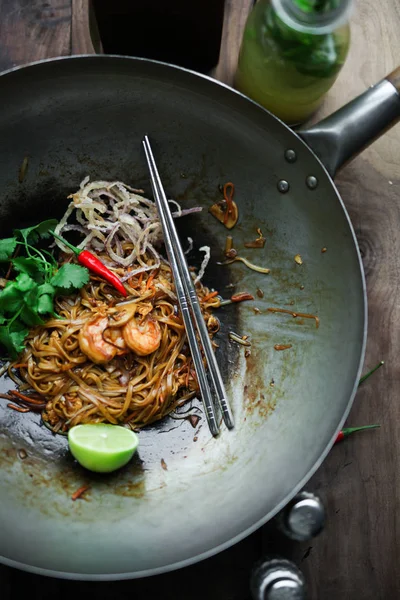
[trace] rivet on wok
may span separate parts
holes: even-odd
[[[283,180],[279,180],[277,184],[278,191],[282,193],[286,193],[289,191],[290,187],[289,183],[285,180],[281,179]]]
[[[309,189],[313,190],[317,188],[318,184],[318,179],[314,176],[311,175],[306,178],[306,184]]]
[[[287,149],[284,154],[286,161],[290,163],[294,163],[297,159],[297,155],[295,151],[292,149]]]

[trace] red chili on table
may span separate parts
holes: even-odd
[[[361,427],[346,428],[342,429],[337,436],[335,443],[337,443],[343,440],[343,439],[356,432],[363,430],[378,428],[381,426],[377,424],[372,424],[374,425],[360,426]]]
[[[78,262],[94,273],[102,277],[111,284],[125,297],[127,296],[127,292],[124,286],[118,277],[112,272],[95,256],[87,250],[83,250],[83,251],[69,243],[53,231],[50,233],[74,252],[77,256]]]

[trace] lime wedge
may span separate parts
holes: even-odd
[[[84,424],[73,427],[69,430],[68,437],[69,447],[72,454],[77,461],[84,467],[89,470],[96,472],[111,472],[120,468],[129,462],[137,448],[139,443],[137,435],[132,431],[124,427],[108,424]]]

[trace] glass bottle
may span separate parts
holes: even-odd
[[[206,74],[217,65],[219,59],[224,13],[225,0],[133,0],[92,0],[89,4],[92,8],[91,14],[93,26],[97,27],[102,46],[105,53],[149,58],[183,66]]]
[[[324,96],[336,79],[345,61],[348,52],[350,40],[350,29],[348,21],[352,0],[258,0],[247,20],[241,47],[235,81],[235,87],[290,125],[298,124],[306,120],[320,105]]]

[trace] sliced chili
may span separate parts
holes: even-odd
[[[86,485],[84,485],[76,490],[71,496],[71,499],[74,501],[80,498],[86,491],[90,489],[90,486]]]
[[[152,283],[155,276],[155,275],[154,271],[148,278],[146,284],[146,289],[149,289]]]
[[[217,296],[219,292],[218,291],[215,291],[211,292],[202,298],[202,302],[207,302]]]

